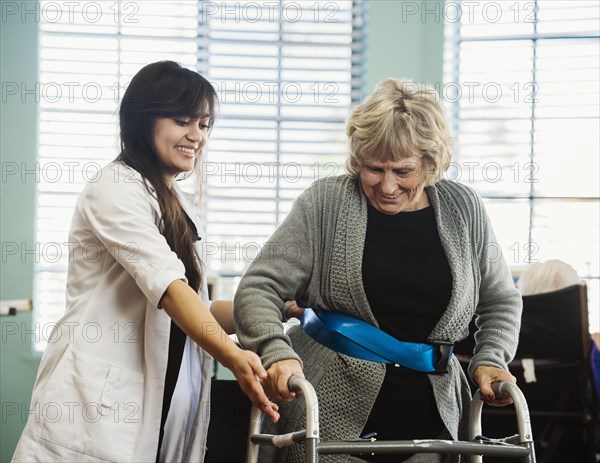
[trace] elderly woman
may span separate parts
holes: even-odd
[[[455,343],[467,336],[469,321],[477,314],[477,343],[469,373],[488,403],[501,406],[508,402],[495,398],[490,385],[498,381],[515,381],[506,366],[515,354],[522,303],[499,248],[480,198],[468,187],[441,178],[450,164],[452,144],[443,108],[434,90],[391,78],[379,84],[371,97],[353,110],[346,127],[351,149],[346,175],[317,181],[295,201],[293,208],[241,280],[234,302],[234,319],[242,346],[257,352],[268,372],[268,388],[272,399],[283,401],[280,433],[303,427],[303,405],[286,386],[291,374],[304,375],[314,386],[320,400],[322,439],[355,439],[374,431],[379,439],[465,438],[470,388],[457,360],[451,357],[445,374],[433,375],[399,366],[365,361],[340,354],[314,341],[299,326],[284,333],[285,303],[296,299],[300,306],[342,312],[362,319],[402,341]],[[269,453],[263,450],[261,461],[304,462],[299,445]],[[404,461],[400,455],[361,456],[367,461]],[[413,461],[443,461],[441,456],[414,456]],[[348,456],[322,457],[326,462],[345,462]]]

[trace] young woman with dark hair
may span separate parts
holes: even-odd
[[[174,180],[179,174],[194,170],[215,117],[217,97],[213,88],[202,76],[171,61],[149,64],[136,74],[124,94],[120,108],[121,154],[85,187],[77,202],[69,236],[70,254],[67,282],[67,310],[55,326],[42,359],[33,392],[29,418],[12,461],[127,461],[144,462],[203,461],[208,423],[212,356],[233,372],[247,396],[273,419],[278,420],[277,407],[268,400],[259,381],[267,376],[256,354],[238,348],[225,333],[232,327],[232,302],[222,301],[209,302],[199,251],[199,233],[202,229],[199,219]]]

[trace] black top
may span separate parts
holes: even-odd
[[[186,334],[178,326],[175,322],[171,320],[167,367],[166,371],[161,418],[161,422],[156,462],[158,463],[161,448],[164,435],[164,429],[178,377],[182,361],[186,339]],[[185,214],[186,220],[195,236],[197,241],[201,239],[196,226],[189,216]]]
[[[425,342],[446,308],[450,299],[452,280],[450,269],[438,233],[433,208],[429,207],[421,210],[390,215],[382,213],[369,205],[367,227],[362,266],[363,283],[368,301],[381,329],[402,341]],[[402,440],[436,438],[444,431],[444,426],[438,413],[431,384],[425,373],[387,364],[387,371],[384,382],[362,434],[376,432],[378,440]],[[401,462],[411,455],[378,455],[362,457],[374,462]]]
[[[164,428],[167,416],[169,411],[172,398],[177,381],[182,361],[186,338],[186,334],[171,320],[170,339],[169,339],[168,362],[166,372],[161,419],[158,449],[157,450],[157,462],[159,461],[159,457],[164,434]]]

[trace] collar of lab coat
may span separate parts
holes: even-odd
[[[195,206],[194,200],[194,196],[192,193],[188,193],[182,190],[179,186],[176,181],[173,184],[173,188],[185,212],[192,221],[196,227],[197,231],[199,237],[202,237],[204,232],[200,218],[199,212]]]
[[[199,236],[202,237],[204,233],[203,225],[200,219],[200,216],[195,206],[194,194],[185,192],[182,190],[177,181],[174,181],[172,186],[179,200],[181,205],[185,212],[195,225]],[[159,217],[162,215],[158,201],[156,198],[156,191],[150,182],[147,182],[148,189],[150,193],[151,204]],[[137,178],[139,182],[144,182],[142,175],[137,171],[131,167],[121,162],[125,169],[131,170],[130,178],[133,177]]]

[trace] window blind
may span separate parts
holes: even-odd
[[[451,176],[471,185],[483,196],[506,260],[513,267],[560,258],[573,266],[588,283],[591,330],[600,327],[599,290],[599,192],[600,58],[599,36],[600,6],[596,1],[536,1],[451,3],[447,1],[444,99],[452,119],[457,155]]]
[[[315,179],[341,172],[346,149],[343,126],[351,103],[359,99],[364,85],[363,59],[364,3],[348,1],[295,2],[284,0],[264,2],[242,1],[118,1],[102,2],[39,2],[40,25],[39,126],[37,177],[36,263],[35,267],[36,349],[42,350],[48,340],[49,328],[65,310],[65,285],[69,254],[68,231],[75,202],[85,183],[94,180],[102,167],[118,155],[118,103],[124,89],[138,69],[151,62],[168,59],[198,71],[216,86],[221,101],[217,123],[212,132],[201,169],[182,184],[185,191],[196,189],[198,180],[204,181],[203,208],[206,230],[203,259],[206,271],[222,276],[220,298],[230,298],[244,269],[287,213],[294,198]]]
[[[207,18],[199,29],[204,41],[205,73],[218,89],[221,99],[220,117],[212,134],[202,174],[206,187],[205,208],[208,240],[204,243],[207,266],[222,275],[222,296],[231,298],[240,276],[290,209],[293,200],[316,179],[341,173],[347,152],[344,126],[351,104],[359,99],[363,87],[362,50],[362,2],[304,2],[282,1],[277,8],[256,8],[251,1],[245,8],[237,2],[220,3],[218,8],[209,3],[200,13]],[[240,15],[240,21],[227,21],[236,12]]]

